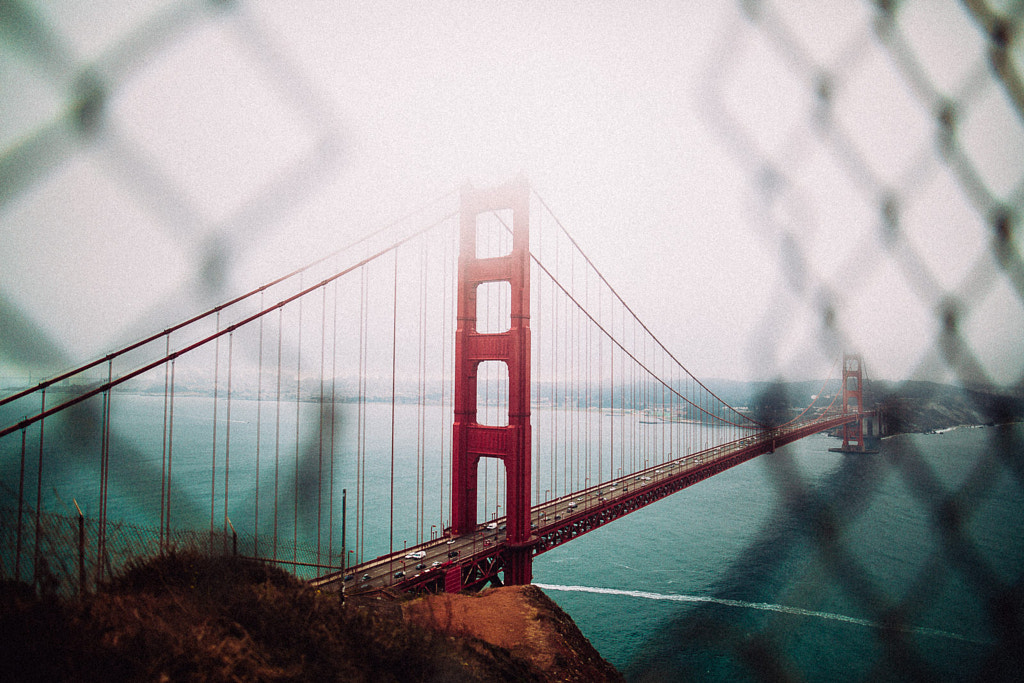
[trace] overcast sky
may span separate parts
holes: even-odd
[[[989,253],[986,219],[940,152],[932,103],[896,63],[874,29],[874,4],[782,2],[756,20],[742,9],[759,3],[613,2],[273,3],[216,10],[197,4],[46,2],[3,20],[0,53],[0,139],[5,173],[19,173],[27,140],[56,140],[17,192],[0,192],[0,291],[7,324],[0,337],[7,365],[35,338],[52,365],[89,359],[216,300],[222,300],[330,251],[465,182],[484,187],[524,174],[638,315],[697,376],[746,379],[823,377],[840,346],[865,353],[871,377],[948,377],[935,350],[943,301],[960,300],[959,330],[987,379],[1009,386],[1024,375],[1022,299]],[[962,104],[956,143],[988,193],[1019,213],[1024,205],[1024,126],[987,67],[983,36],[957,3],[905,2],[898,19],[910,62],[933,91]],[[60,125],[90,82],[104,93],[97,124],[80,137]],[[886,244],[881,200],[890,189],[897,199],[899,236]],[[828,74],[832,107],[823,115],[816,74]],[[823,334],[823,310],[835,310],[833,333]],[[1020,39],[1012,55],[1018,68],[1024,63]]]

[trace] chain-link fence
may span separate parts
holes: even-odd
[[[44,594],[70,596],[95,590],[96,586],[120,574],[135,562],[167,553],[225,556],[257,557],[266,562],[276,562],[262,553],[251,534],[228,534],[182,529],[162,534],[159,529],[115,521],[108,522],[101,534],[98,520],[80,515],[65,515],[44,512],[38,515],[33,507],[19,509],[3,509],[0,518],[0,547],[17,551],[0,553],[0,575],[35,585]],[[332,566],[316,563],[323,555],[317,548],[290,544],[286,541],[278,544],[279,565],[299,578],[309,579],[338,568],[340,564]],[[24,533],[30,527],[39,531]]]
[[[1020,420],[1024,372],[1024,264],[1019,223],[1024,200],[1024,40],[1020,39],[1024,2],[881,2],[834,5],[749,0],[720,27],[698,96],[702,117],[750,180],[752,225],[776,248],[788,271],[787,286],[767,306],[755,355],[782,375],[816,348],[861,346],[870,357],[873,339],[862,331],[874,325],[903,325],[910,380],[945,377],[966,391],[949,400],[981,424]],[[881,626],[859,661],[840,672],[801,660],[785,617],[768,618],[753,627],[742,627],[709,605],[671,623],[661,647],[708,651],[727,661],[717,673],[785,680],[824,671],[854,679],[1012,679],[1019,675],[1022,641],[1024,569],[1018,549],[993,557],[980,521],[994,497],[1010,506],[1002,520],[1016,536],[1021,530],[1017,507],[1024,482],[1024,447],[1019,429],[990,429],[984,452],[954,480],[927,442],[901,439],[883,446],[883,459],[844,465],[824,486],[811,485],[791,456],[774,459],[769,474],[783,502],[778,514],[798,527],[792,536],[770,532],[735,562],[732,578],[742,577],[759,560],[773,567],[764,574],[785,573],[796,545],[810,544],[813,560],[772,600],[799,605],[824,574],[837,583],[853,610]],[[874,553],[855,548],[889,479],[921,514],[922,556],[907,546],[911,575],[897,583],[873,566]],[[939,654],[909,627],[952,598],[975,600],[993,638],[968,655]],[[892,387],[889,417],[938,410],[940,389],[908,382]],[[787,350],[786,327],[778,324],[779,309],[806,306],[817,332]],[[703,671],[637,661],[629,671],[643,680]],[[945,458],[967,457],[950,443]],[[880,401],[887,392],[876,386],[871,401]],[[947,414],[936,424],[958,419]]]
[[[704,119],[747,173],[753,192],[753,221],[773,236],[790,273],[788,282],[796,299],[814,310],[823,340],[836,337],[842,343],[870,348],[871,340],[858,337],[856,329],[875,318],[888,325],[908,316],[920,336],[905,339],[912,377],[934,378],[940,368],[966,386],[1021,391],[1024,373],[1019,357],[1024,282],[1018,222],[1024,195],[1024,100],[1020,84],[1019,3],[998,8],[982,2],[952,3],[885,2],[816,12],[800,3],[741,2],[742,13],[719,33],[719,43],[699,98]],[[741,96],[768,73],[779,97],[759,102]],[[993,332],[1006,339],[1001,347],[992,343]]]
[[[764,314],[748,346],[755,363],[785,376],[806,356],[841,347],[861,347],[870,373],[873,349],[863,330],[914,322],[903,348],[912,379],[944,378],[973,391],[973,407],[990,422],[1019,418],[1024,385],[1024,263],[1020,223],[1024,202],[1024,3],[1017,1],[822,3],[744,0],[733,11],[713,15],[706,28],[716,36],[694,96],[705,126],[745,176],[752,229],[776,252],[786,271],[784,287],[759,304]],[[322,95],[317,63],[296,57],[301,41],[243,2],[150,3],[126,9],[102,4],[67,12],[57,4],[1,1],[0,195],[6,291],[0,290],[0,360],[17,371],[3,376],[5,394],[38,380],[99,351],[89,331],[96,319],[132,320],[136,338],[229,297],[246,274],[245,256],[261,238],[282,240],[275,228],[306,220],[310,197],[331,191],[346,148],[338,117]],[[986,495],[1019,496],[1024,487],[1024,447],[1018,430],[992,430],[988,450],[953,484],[909,441],[897,456],[872,464],[869,477],[898,477],[939,538],[904,589],[894,593],[844,541],[871,507],[873,487],[842,487],[841,477],[823,491],[806,484],[788,458],[773,460],[773,482],[819,562],[881,629],[864,675],[894,678],[931,678],[929,655],[901,630],[943,598],[932,581],[940,567],[976,594],[997,641],[962,677],[1009,677],[1022,644],[1022,563],[997,568],[982,550],[973,521]],[[802,665],[780,645],[777,621],[767,620],[743,632],[702,609],[674,621],[663,633],[698,640],[706,635],[747,673],[773,678],[797,677]],[[27,513],[22,522],[46,524],[49,541],[71,551],[77,546],[78,518]],[[153,540],[125,527],[123,536],[108,530],[111,557],[129,556]],[[99,300],[92,273],[118,272],[118,285],[102,292],[112,303],[69,306],[61,298],[74,291],[84,301]],[[74,552],[46,552],[53,576],[79,577]],[[165,273],[161,287],[141,286],[155,262]],[[224,149],[240,127],[252,146]],[[94,547],[86,556],[85,574],[96,575],[99,555]],[[636,677],[658,678],[659,669],[637,665]],[[18,515],[3,511],[5,540]],[[786,311],[795,311],[801,324],[786,325]],[[75,230],[81,223],[103,224],[102,230]]]

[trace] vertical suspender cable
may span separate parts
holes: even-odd
[[[603,335],[599,334],[598,337],[598,443],[598,473],[597,480],[601,483],[603,476],[603,437],[604,415],[603,390],[603,378],[604,374],[603,359],[603,346],[604,340]],[[600,312],[600,289],[598,289],[599,299],[598,307]]]
[[[22,550],[23,526],[24,492],[24,483],[26,452],[26,443],[27,429],[22,428],[21,451],[19,478],[16,546],[15,569],[15,581],[21,581],[20,566]]]
[[[415,536],[417,545],[423,540],[423,529],[425,501],[424,477],[425,471],[424,463],[425,457],[425,376],[426,354],[426,335],[427,267],[429,244],[427,240],[423,240],[420,255],[420,300],[418,328],[419,334],[418,338],[417,399],[417,440],[416,449],[417,453],[416,470],[416,523]]]
[[[584,320],[581,315],[581,322],[585,327],[585,331],[581,336],[581,341],[585,346],[585,358],[581,368],[584,373],[584,401],[585,417],[584,436],[581,444],[584,448],[585,458],[584,479],[583,483],[585,488],[589,486],[592,468],[592,455],[591,451],[592,433],[591,387],[592,377],[592,340],[591,335],[592,327],[589,321]],[[584,268],[584,307],[589,311],[589,270]]]
[[[647,355],[647,337],[641,334],[641,361],[644,369],[641,372],[642,389],[641,389],[644,414],[645,417],[650,415],[649,391],[649,372],[645,369],[650,367]],[[641,454],[645,470],[649,463],[649,442],[651,430],[648,428],[642,429]]]
[[[657,429],[652,427],[644,431],[644,453],[645,466],[648,466],[654,462],[656,462],[654,449],[657,439]],[[652,406],[654,401],[653,372],[645,370],[643,375],[644,379],[644,399],[645,409],[648,413],[654,415]],[[648,353],[648,337],[645,333],[643,337],[643,363],[646,368],[653,368],[653,359],[649,358]]]
[[[616,414],[615,403],[615,362],[616,346],[613,342],[610,346],[610,366],[609,370],[610,376],[610,413],[611,417],[609,423],[610,430],[609,455],[609,470],[610,478],[615,478],[614,456],[615,450],[615,418]],[[612,337],[611,341],[614,342],[614,300],[610,305],[611,310],[609,316],[611,333]]]
[[[602,401],[601,411],[602,419],[601,423],[603,428],[604,418],[608,416],[609,437],[607,453],[609,462],[608,479],[615,479],[614,455],[615,441],[614,417],[615,413],[615,349],[616,341],[614,329],[614,302],[609,304],[608,324],[610,329],[607,337],[609,344],[608,364],[609,392],[607,415]],[[601,353],[603,358],[603,347],[604,337],[601,338]],[[602,377],[604,370],[604,363],[602,359]]]
[[[367,317],[366,266],[361,271],[360,297],[359,348],[359,383],[357,433],[357,517],[356,523],[357,541],[357,562],[362,562],[364,538],[363,527],[365,520],[365,447],[366,435],[365,431],[366,413],[365,399],[366,389],[366,361]]]
[[[448,311],[449,261],[450,255],[449,248],[452,241],[451,236],[446,236],[443,241],[444,247],[441,278],[442,304],[441,313],[439,317],[441,325],[440,337],[441,375],[440,401],[441,405],[440,416],[440,426],[439,465],[441,493],[439,497],[439,510],[438,527],[443,535],[444,525],[444,503],[445,493],[450,489],[446,484],[444,473],[445,453],[444,445],[447,422],[447,415],[445,399],[445,390],[447,370],[446,356],[447,342]]]
[[[562,383],[562,392],[560,409],[561,413],[561,433],[559,439],[562,449],[562,471],[561,494],[567,493],[571,488],[570,482],[571,466],[571,447],[569,410],[570,402],[572,360],[569,351],[569,344],[571,315],[568,299],[563,299],[563,318],[559,341],[559,351],[561,355]]]
[[[567,299],[565,303],[566,313],[563,360],[566,366],[565,371],[565,387],[563,399],[565,403],[564,413],[565,445],[564,451],[565,463],[565,477],[563,483],[563,493],[571,493],[574,489],[574,437],[573,401],[575,394],[575,372],[578,365],[575,361],[573,344],[574,340],[574,325],[575,321],[574,310]]]
[[[573,438],[575,457],[575,479],[574,492],[584,488],[585,480],[586,447],[584,429],[584,415],[580,408],[585,409],[585,381],[587,369],[586,360],[586,345],[587,339],[585,331],[586,325],[579,306],[574,304],[573,309],[574,323],[572,345],[574,356],[574,393],[575,397],[573,410],[574,426]],[[573,295],[582,299],[573,276]],[[576,256],[574,252],[573,257],[573,268],[575,269]]]
[[[275,561],[277,557],[279,522],[279,497],[280,463],[281,402],[282,358],[283,312],[283,307],[279,307],[278,325],[277,366],[276,407],[274,483],[273,510],[273,536],[272,556]]]
[[[336,406],[337,328],[338,281],[334,280],[333,287],[332,345],[331,408],[329,466],[329,480],[328,549],[329,555],[333,554],[333,541],[334,515],[333,510],[335,475],[335,452]],[[343,541],[341,566],[346,567],[345,547]],[[343,540],[345,532],[343,527],[342,532]]]
[[[300,297],[298,301],[298,308],[296,378],[295,445],[293,493],[293,562],[297,562],[299,505],[299,470],[300,448],[300,432],[301,380],[302,330],[303,306],[304,297]],[[300,292],[303,288],[302,277],[300,273]]]
[[[158,541],[158,547],[161,554],[165,552],[164,522],[167,455],[168,398],[170,363],[164,363],[165,373],[164,405],[162,439],[161,468],[160,513]],[[170,356],[170,335],[166,334],[165,356]]]
[[[539,430],[531,430],[532,435],[531,452],[534,481],[534,491],[532,497],[531,507],[540,501],[540,480],[541,476],[540,445]],[[537,282],[537,287],[535,291],[531,290],[531,298],[535,297],[531,310],[536,319],[541,319],[542,283],[536,280],[535,275],[538,269],[531,263],[531,282]],[[539,404],[539,392],[537,383],[531,380],[531,416],[534,412],[532,407]],[[531,356],[531,367],[540,370],[541,366],[536,356]],[[531,355],[534,349],[539,349],[539,344],[531,348]]]
[[[562,437],[563,451],[563,473],[562,492],[567,494],[572,488],[571,480],[572,463],[571,416],[569,412],[571,403],[572,375],[573,364],[570,352],[570,344],[572,315],[568,299],[564,303],[565,311],[565,317],[563,335],[561,339],[564,381],[563,392],[563,423],[562,428],[564,433]]]
[[[548,459],[549,463],[548,488],[549,493],[556,490],[556,473],[555,462],[557,458],[557,442],[556,438],[557,424],[557,402],[558,398],[557,373],[557,319],[557,301],[555,297],[555,287],[550,286],[550,295],[551,305],[548,313],[550,320],[549,330],[546,335],[550,341],[550,385],[549,392],[550,396],[549,415],[549,448]]]
[[[531,428],[531,443],[530,447],[532,471],[534,478],[534,483],[530,508],[540,500],[540,441],[538,430]],[[536,278],[537,269],[531,261],[530,266],[530,283],[537,282],[537,288],[531,288],[531,315],[536,319],[541,319],[541,284]],[[531,423],[534,418],[534,408],[539,402],[539,393],[536,382],[531,381],[531,395],[530,399],[531,411]],[[531,341],[531,373],[535,367],[539,371],[541,367],[538,359],[537,350],[540,344],[534,345]],[[538,229],[538,253],[543,253],[542,234]]]
[[[106,444],[107,432],[106,427],[107,407],[109,399],[109,387],[103,394],[103,401],[101,411],[101,435],[99,497],[97,551],[97,584],[102,580],[104,548],[103,549],[104,539],[103,535],[104,527],[103,521],[104,489],[106,458]],[[38,517],[38,492],[37,495],[37,537],[39,528]],[[35,568],[33,576],[35,580]]]
[[[569,441],[570,445],[570,470],[569,491],[576,491],[579,487],[578,454],[578,446],[579,422],[578,418],[579,392],[579,382],[578,378],[580,370],[579,353],[579,337],[578,330],[579,326],[578,307],[572,306],[570,310],[571,327],[567,341],[570,360],[571,390],[572,399],[569,413],[570,423]],[[570,290],[575,296],[576,292],[575,269],[575,254],[570,250]]]
[[[261,443],[262,431],[261,427],[262,397],[263,353],[264,316],[260,316],[259,322],[258,345],[259,343],[258,362],[257,405],[255,458],[255,491],[253,527],[253,557],[259,557],[259,505],[261,462]],[[260,311],[264,311],[264,291],[260,292]]]
[[[397,330],[397,284],[398,262],[398,249],[394,253],[392,334],[391,417],[390,450],[390,487],[389,500],[390,504],[389,519],[389,554],[394,552],[394,520],[395,438],[396,376]]]
[[[361,512],[363,496],[362,486],[363,476],[362,462],[364,421],[363,417],[364,375],[364,330],[365,324],[364,301],[365,277],[366,265],[360,271],[360,277],[358,331],[357,384],[356,455],[356,494],[355,517],[355,546],[357,563],[361,561],[362,528],[361,524],[362,516]]]
[[[669,429],[670,422],[666,418],[666,390],[665,381],[660,382],[660,408],[662,416],[662,422],[661,439],[659,456],[659,460],[662,465],[665,461],[665,446],[668,441],[667,433]],[[665,359],[660,353],[658,357],[662,359],[660,374],[663,379],[665,375]]]
[[[425,522],[426,510],[426,432],[427,370],[428,306],[430,250],[430,242],[424,239],[424,247],[422,269],[422,306],[420,327],[422,336],[421,341],[421,353],[420,376],[421,380],[420,401],[420,435],[418,447],[421,451],[419,480],[420,496],[420,506],[417,516],[419,527],[418,541],[424,539],[426,528]]]
[[[110,421],[112,397],[112,390],[110,386],[112,379],[112,359],[108,363],[108,377],[107,381],[108,387],[105,393],[103,422],[102,427],[103,431],[102,440],[100,494],[100,508],[98,536],[98,548],[99,562],[97,575],[98,579],[102,578],[107,556],[106,541],[108,480],[109,470],[110,436]],[[42,443],[41,443],[40,453],[42,457]]]
[[[630,430],[630,468],[634,473],[637,469],[637,420],[636,416],[637,406],[637,365],[635,359],[630,365],[630,400],[633,411],[633,424]],[[633,324],[633,352],[636,353],[637,343],[637,330],[636,321]]]
[[[674,367],[670,372],[673,376],[671,379],[671,384],[672,390],[669,395],[670,405],[670,413],[671,418],[669,434],[670,441],[669,456],[679,457],[679,450],[677,444],[679,431],[676,400],[679,389],[675,376],[674,376],[677,371]]]
[[[170,399],[168,419],[167,452],[166,503],[166,512],[164,519],[166,524],[165,543],[170,544],[171,514],[171,508],[173,448],[174,406],[175,380],[176,359],[171,359],[170,382]]]
[[[628,473],[632,471],[626,464],[626,394],[627,390],[626,383],[626,369],[630,364],[625,352],[621,351],[622,362],[619,369],[620,377],[620,399],[619,401],[621,410],[619,422],[620,424],[620,467],[624,473]],[[622,323],[620,327],[620,334],[625,345],[626,341],[625,308],[622,308]],[[632,407],[630,404],[629,408],[631,416]]]
[[[219,357],[220,335],[216,336],[215,347],[214,382],[213,411],[212,445],[211,466],[211,490],[210,513],[210,550],[213,551],[214,527],[214,511],[216,484],[217,421],[219,373]],[[219,333],[220,310],[216,315],[216,329]]]
[[[559,312],[556,288],[552,285],[550,289],[551,295],[551,310],[552,322],[550,335],[551,341],[552,372],[551,383],[552,398],[551,409],[551,426],[550,430],[551,438],[551,461],[550,490],[553,496],[557,498],[558,470],[557,464],[559,439],[558,434],[559,390],[559,365],[558,361],[559,343]],[[559,253],[559,243],[556,235],[555,248],[555,266],[558,267]]]
[[[323,455],[324,409],[325,405],[324,386],[326,333],[326,286],[321,289],[322,298],[321,315],[321,340],[320,349],[321,353],[320,364],[320,390],[318,406],[318,460],[317,493],[317,526],[316,533],[317,537],[316,548],[317,565],[321,565],[321,538],[323,477]]]
[[[703,391],[698,390],[700,403],[702,409],[701,414],[700,448],[703,450],[707,448],[707,440],[705,431],[705,427],[707,422],[707,414],[706,398]]]
[[[229,501],[230,442],[231,428],[232,388],[233,360],[233,332],[230,332],[228,340],[229,350],[228,367],[227,405],[226,414],[225,441],[224,478],[224,516],[223,533],[224,553],[228,552],[228,543],[229,519],[228,515]]]
[[[572,475],[570,491],[574,492],[579,489],[580,423],[578,411],[580,403],[580,388],[581,358],[580,336],[579,332],[580,324],[578,307],[574,305],[570,308],[572,324],[570,329],[569,348],[571,354],[572,382],[572,402],[570,416],[571,421],[570,438],[572,449],[571,473]],[[576,296],[575,265],[575,254],[570,252],[571,290]]]

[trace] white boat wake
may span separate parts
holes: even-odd
[[[626,590],[581,586],[569,586],[535,583],[534,585],[544,590],[571,592],[579,592],[623,596],[646,599],[694,603],[707,603],[732,607],[761,610],[793,615],[825,619],[878,629],[892,628],[881,623],[862,618],[777,604],[745,601],[694,595],[665,594],[642,591]],[[941,637],[976,644],[990,644],[990,641],[970,637],[960,634],[933,628],[908,626],[899,629],[904,632],[920,635]]]

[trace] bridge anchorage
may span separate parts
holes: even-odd
[[[451,524],[440,537],[318,578],[311,583],[326,590],[424,592],[478,590],[490,585],[518,585],[531,583],[533,557],[721,472],[801,438],[831,430],[842,430],[844,452],[871,453],[865,444],[878,422],[862,411],[864,367],[859,356],[844,355],[841,411],[836,396],[829,407],[813,411],[813,403],[799,416],[780,426],[763,425],[718,398],[679,364],[638,319],[632,329],[623,323],[602,324],[553,276],[530,249],[531,192],[524,179],[491,189],[462,188],[460,205],[458,271],[456,288],[457,322],[454,343],[451,479]],[[552,291],[561,290],[612,346],[610,387],[596,399],[577,388],[550,401],[549,413],[572,402],[578,412],[598,413],[599,423],[615,429],[616,417],[629,414],[632,424],[629,438],[648,439],[654,430],[668,431],[669,452],[629,460],[623,433],[595,477],[578,477],[576,485],[551,498],[542,495],[541,476],[549,485],[563,463],[537,468],[530,399],[544,399],[539,390],[531,393],[531,260],[554,281]],[[478,412],[478,381],[483,363],[501,363],[507,371],[507,419],[484,425]],[[505,475],[505,514],[483,524],[478,518],[479,468],[489,459],[502,463]],[[509,293],[508,329],[496,330],[478,320],[481,288],[497,283]],[[511,235],[511,248],[500,254],[481,252],[478,219],[502,211],[502,225]],[[614,335],[635,336],[640,328],[676,367],[660,375],[652,370],[645,345],[639,351]],[[627,391],[625,379],[616,384],[616,357],[634,365],[646,378]],[[545,352],[559,357],[558,345],[541,342],[542,352],[533,363],[548,363]],[[616,471],[613,451],[623,450]],[[551,445],[553,462],[560,446]]]

